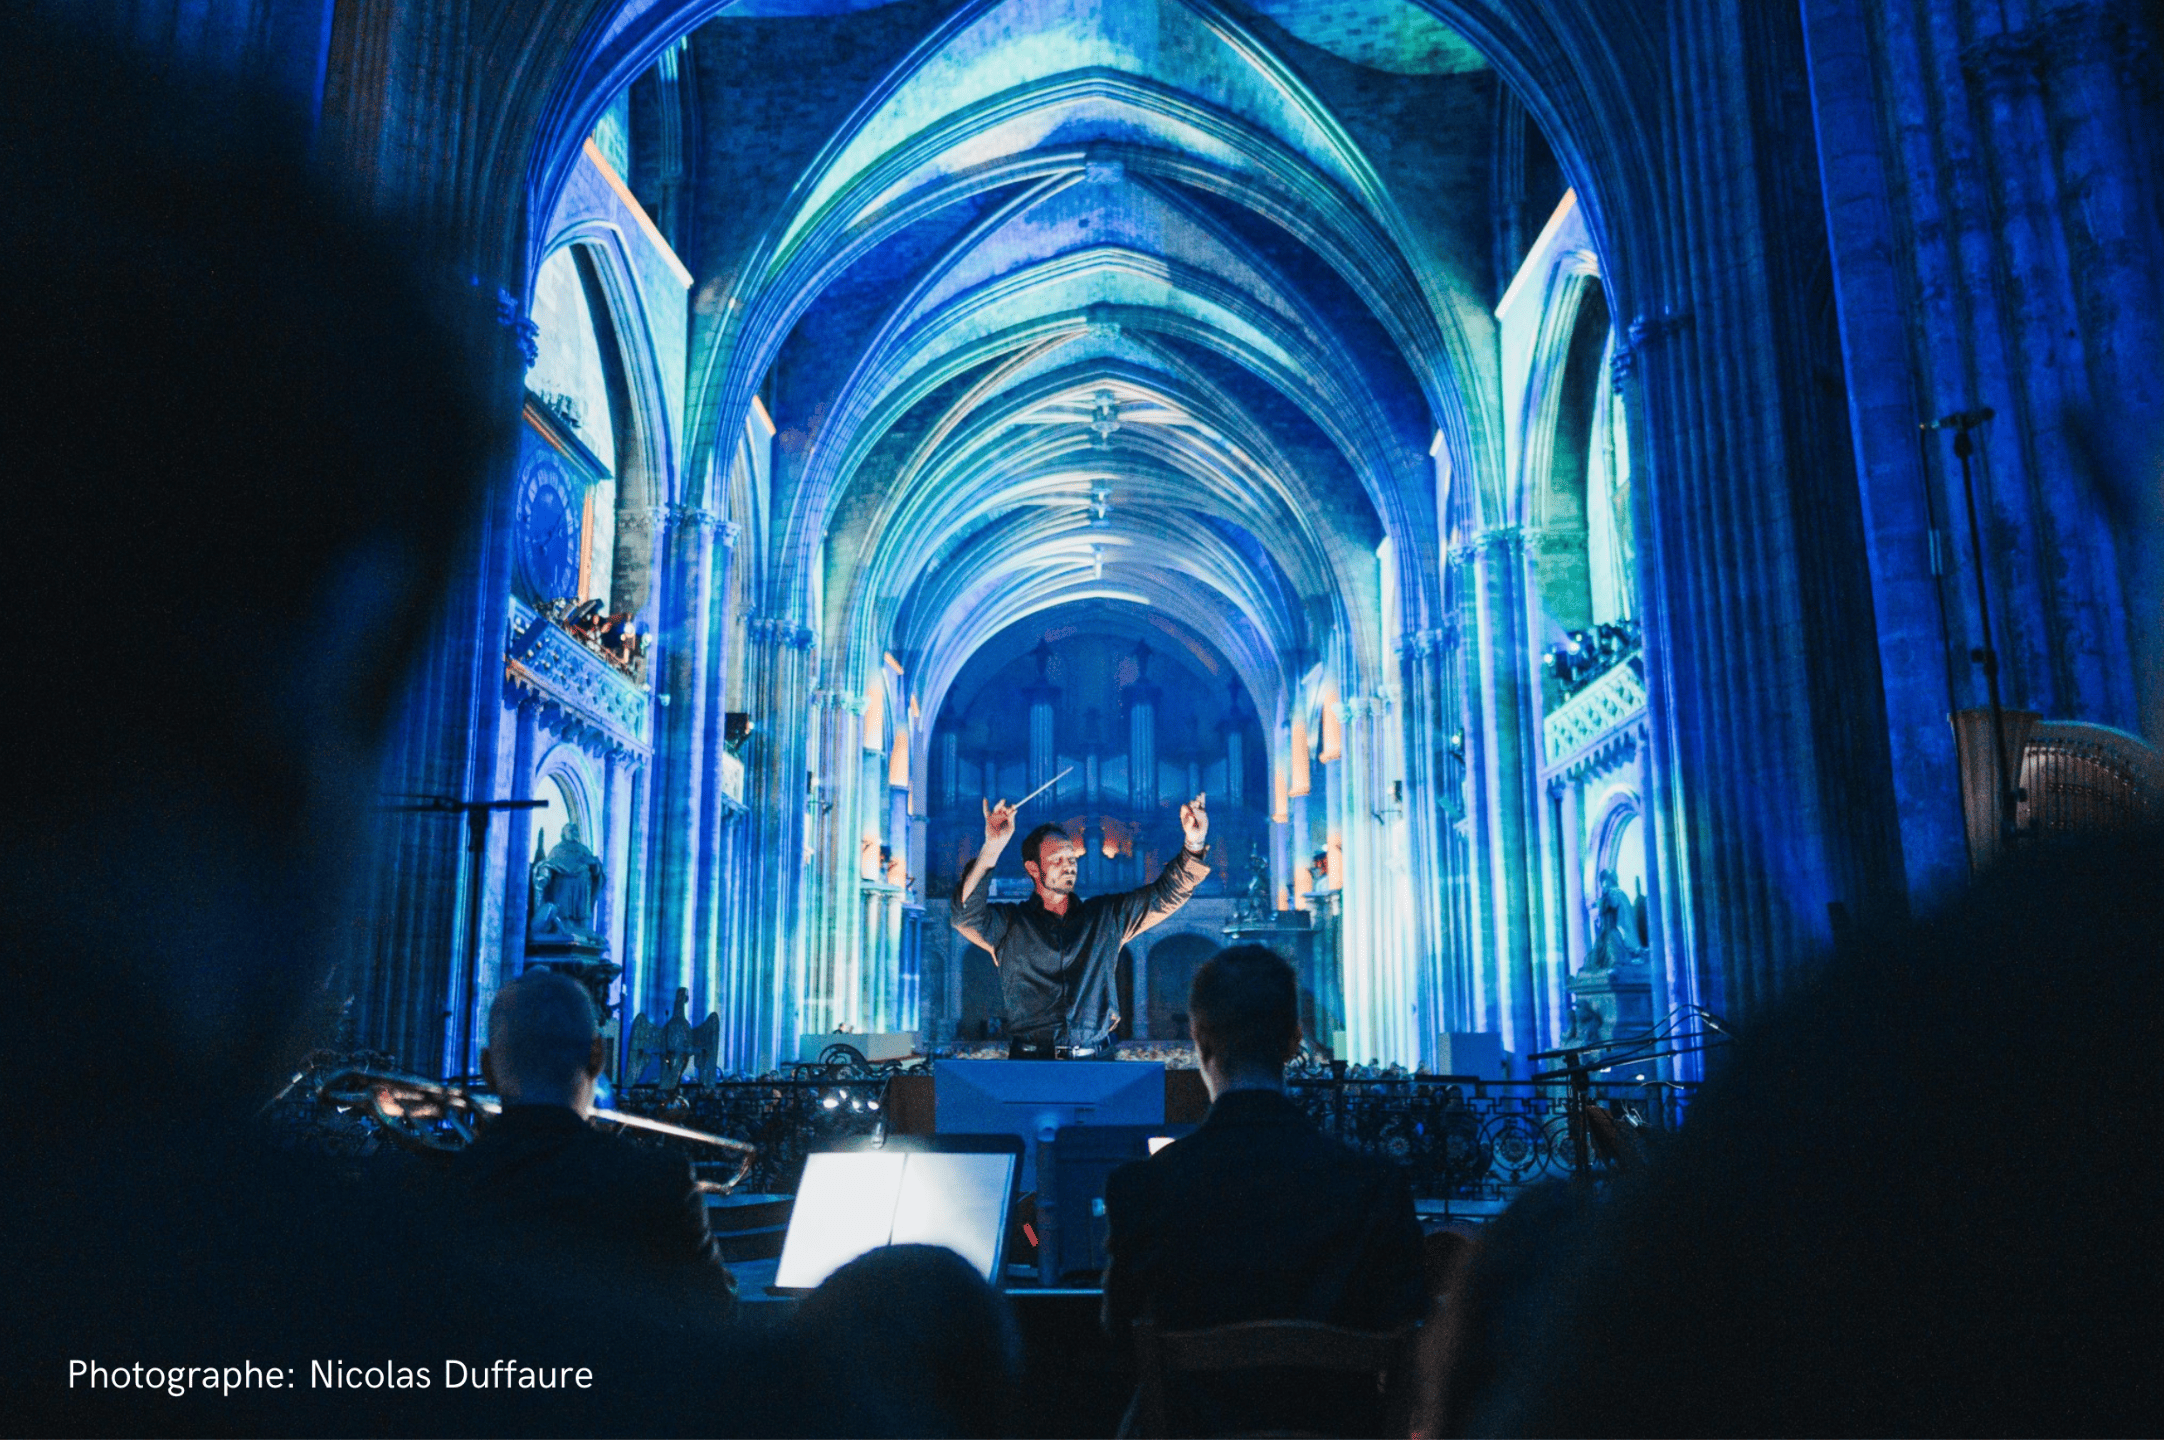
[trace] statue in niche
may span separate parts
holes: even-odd
[[[539,838],[531,874],[532,894],[528,933],[529,940],[565,942],[581,947],[591,946],[598,950],[606,941],[593,927],[594,915],[606,874],[597,855],[584,844],[579,824],[567,822],[557,844],[543,853]]]
[[[1645,948],[1638,938],[1637,904],[1623,889],[1613,868],[1599,871],[1594,934],[1584,967],[1585,971],[1608,971],[1643,960]]]

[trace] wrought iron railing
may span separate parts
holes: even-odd
[[[1602,1175],[1645,1158],[1680,1124],[1696,1086],[1676,1080],[1630,1083],[1591,1080],[1582,1072],[1540,1080],[1498,1081],[1352,1067],[1340,1073],[1311,1068],[1288,1077],[1288,1092],[1326,1134],[1404,1167],[1417,1197],[1449,1203],[1499,1204],[1532,1183],[1579,1174]],[[738,1188],[745,1192],[794,1193],[808,1154],[878,1130],[889,1122],[888,1088],[901,1066],[801,1066],[760,1077],[732,1077],[666,1094],[651,1085],[616,1093],[614,1108],[756,1145],[759,1157]],[[300,1084],[268,1113],[292,1143],[340,1155],[365,1156],[386,1149],[364,1112],[335,1110],[314,1100],[313,1088]],[[697,1164],[710,1158],[687,1145],[682,1153]],[[640,1135],[641,1143],[672,1144]]]
[[[879,1129],[887,1122],[886,1089],[898,1067],[853,1067],[843,1072],[820,1074],[812,1067],[799,1067],[799,1073],[725,1078],[713,1084],[680,1089],[672,1099],[649,1086],[617,1094],[616,1108],[757,1145],[760,1155],[738,1188],[745,1193],[795,1193],[807,1155]],[[685,1153],[696,1162],[708,1158]]]
[[[1582,1094],[1614,1130],[1586,1118],[1567,1081],[1541,1084],[1399,1074],[1380,1078],[1308,1076],[1291,1079],[1288,1091],[1322,1130],[1359,1149],[1403,1166],[1418,1198],[1499,1203],[1532,1183],[1579,1173],[1580,1165],[1599,1175],[1650,1149],[1679,1124],[1692,1087],[1680,1082],[1589,1084]]]

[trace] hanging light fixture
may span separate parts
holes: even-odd
[[[1121,427],[1120,408],[1112,392],[1107,389],[1100,389],[1092,395],[1093,404],[1089,426],[1096,438],[1096,444],[1100,446],[1108,445],[1111,438]]]
[[[1092,526],[1103,526],[1109,524],[1109,509],[1111,494],[1109,481],[1100,480],[1092,484],[1090,493],[1091,497],[1089,507]]]

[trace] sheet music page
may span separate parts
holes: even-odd
[[[889,1243],[909,1155],[881,1152],[815,1153],[807,1157],[774,1283],[784,1287],[813,1289],[835,1270],[864,1253]]]
[[[891,1244],[918,1243],[945,1246],[959,1253],[989,1281],[994,1281],[1014,1160],[1009,1153],[910,1153],[895,1203]]]

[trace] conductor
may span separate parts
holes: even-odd
[[[1123,945],[1176,912],[1210,871],[1202,863],[1208,826],[1203,794],[1179,807],[1185,843],[1152,884],[1131,891],[1084,900],[1074,894],[1081,847],[1056,824],[1039,825],[1022,840],[1023,865],[1035,885],[1031,899],[1017,903],[989,903],[989,879],[1015,828],[1015,809],[1004,801],[986,805],[983,847],[960,882],[952,911],[952,928],[991,955],[1000,972],[1011,1058],[1112,1058],[1112,1036],[1121,1018],[1117,1008],[1117,959]]]

